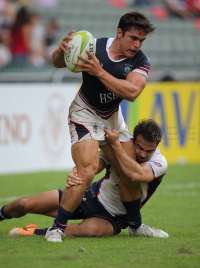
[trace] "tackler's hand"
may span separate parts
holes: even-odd
[[[66,188],[71,188],[72,186],[76,186],[82,184],[82,179],[78,177],[78,173],[76,168],[74,169],[69,173],[67,178],[66,179]]]
[[[110,129],[105,129],[105,134],[106,132],[105,138],[106,136],[106,140],[110,145],[111,143],[111,145],[119,142],[119,133],[116,129],[108,130]]]

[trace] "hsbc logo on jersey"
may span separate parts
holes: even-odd
[[[99,96],[100,94],[100,102],[103,103],[107,103],[111,102],[116,99],[118,98],[118,96],[111,92],[106,94],[101,94],[100,92]]]

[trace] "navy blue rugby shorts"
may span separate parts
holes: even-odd
[[[89,187],[86,191],[83,198],[81,203],[75,211],[71,220],[74,220],[83,219],[83,220],[91,218],[101,218],[106,220],[112,224],[114,231],[113,230],[113,235],[117,235],[121,232],[121,228],[119,223],[116,218],[111,215],[102,205],[95,197],[91,188]],[[60,189],[58,190],[59,194],[59,202],[60,202],[62,195],[63,190]]]

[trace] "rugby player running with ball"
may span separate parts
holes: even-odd
[[[105,129],[116,129],[119,133],[119,139],[123,148],[129,156],[135,159],[135,154],[134,145],[131,140],[131,136],[125,123],[119,106],[122,100],[125,99],[133,102],[140,94],[145,87],[148,73],[150,68],[150,64],[149,60],[140,49],[147,36],[152,33],[155,29],[148,19],[142,14],[138,12],[130,12],[121,17],[117,29],[116,38],[101,38],[96,40],[96,56],[92,55],[88,50],[89,60],[80,55],[79,58],[85,63],[74,63],[81,68],[76,71],[82,71],[83,82],[70,107],[69,112],[68,121],[72,147],[72,157],[76,165],[78,172],[78,177],[82,178],[83,182],[81,185],[64,190],[56,218],[46,235],[46,241],[59,242],[65,230],[66,226],[68,220],[73,217],[74,212],[79,205],[87,188],[90,186],[98,169],[98,148],[100,147],[106,156],[117,169],[120,176],[120,196],[128,215],[129,226],[135,231],[142,223],[140,211],[140,185],[136,182],[131,182],[122,171],[120,166],[111,146],[105,140]],[[71,36],[74,31],[70,31],[60,44],[59,48],[55,50],[52,57],[54,66],[58,68],[62,68],[66,67],[64,60],[64,54],[69,47],[68,43],[73,37]]]

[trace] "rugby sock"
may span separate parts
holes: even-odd
[[[0,220],[11,219],[12,217],[7,216],[4,211],[4,209],[6,205],[4,205],[4,206],[0,208]]]
[[[50,231],[54,229],[59,229],[64,232],[64,231],[66,227],[67,221],[72,217],[74,212],[71,212],[67,211],[60,206],[58,208],[58,213],[56,219],[55,218],[53,226],[49,229]]]
[[[142,224],[142,218],[140,212],[140,198],[137,200],[136,200],[128,202],[122,202],[125,208],[126,208],[127,214],[128,223],[131,228],[135,230]]]
[[[37,235],[45,235],[47,231],[49,228],[44,228],[46,229],[35,229],[34,234]]]

